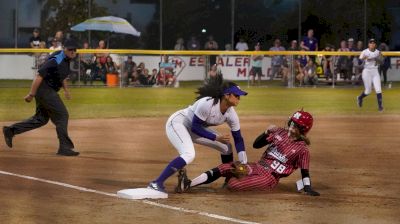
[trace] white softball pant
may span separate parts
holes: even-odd
[[[172,144],[177,150],[180,156],[185,160],[186,164],[190,164],[194,160],[195,156],[195,152],[194,143],[200,144],[217,150],[223,155],[227,155],[232,153],[232,144],[224,144],[217,141],[213,141],[203,137],[197,135],[191,131],[191,122],[179,111],[171,115],[166,124],[166,133],[169,140]],[[217,134],[214,130],[207,128],[206,129],[211,132]]]
[[[377,94],[382,92],[381,87],[381,83],[380,76],[378,70],[379,69],[363,69],[362,73],[362,77],[365,89],[364,92],[364,94],[368,95],[371,93],[372,89],[372,84]]]

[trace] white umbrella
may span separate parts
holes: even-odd
[[[139,37],[142,34],[136,30],[129,22],[124,19],[118,17],[108,16],[106,17],[98,17],[89,19],[83,22],[72,27],[71,26],[71,30],[76,31],[96,30],[101,31],[106,31],[118,33],[122,33],[134,35]]]

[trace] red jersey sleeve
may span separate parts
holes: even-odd
[[[301,169],[309,169],[310,155],[309,150],[305,148],[299,155],[299,156],[296,163],[296,167],[300,168]]]

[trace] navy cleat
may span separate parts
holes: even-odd
[[[149,184],[147,188],[150,189],[158,191],[165,193],[166,193],[165,189],[162,185],[161,187],[157,182],[153,182],[149,183]]]
[[[357,96],[357,105],[360,109],[362,107],[363,99],[359,96]]]
[[[186,171],[187,170],[183,168],[178,171],[178,183],[176,187],[175,188],[175,192],[177,193],[181,193],[185,192],[190,189],[191,181],[187,176]]]
[[[383,112],[384,110],[383,106],[379,106],[378,109],[379,112]]]
[[[3,127],[3,132],[5,140],[6,143],[8,147],[12,148],[12,140],[14,136],[14,134],[11,128],[6,126]]]

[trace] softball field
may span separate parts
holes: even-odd
[[[195,85],[176,89],[151,88],[147,89],[77,88],[71,89],[73,101],[65,101],[70,114],[69,133],[81,155],[75,158],[56,156],[58,142],[53,124],[16,136],[12,150],[6,147],[3,137],[0,143],[0,223],[268,223],[399,223],[400,191],[400,127],[400,103],[400,88],[384,89],[384,113],[379,113],[376,108],[376,99],[374,95],[367,97],[363,108],[356,108],[355,97],[362,91],[361,87],[345,89],[317,88],[292,89],[278,88],[245,88],[249,95],[241,98],[241,102],[237,109],[241,123],[241,128],[250,161],[257,161],[264,151],[251,148],[254,139],[271,124],[283,126],[291,113],[302,107],[314,115],[314,128],[309,132],[311,157],[310,173],[314,189],[321,193],[321,197],[310,197],[297,192],[294,184],[301,176],[299,171],[281,180],[277,188],[270,192],[248,192],[244,193],[230,192],[221,188],[223,179],[183,194],[174,194],[173,190],[177,181],[176,177],[171,177],[166,183],[170,198],[161,200],[129,200],[117,198],[116,191],[127,188],[144,187],[159,174],[165,165],[178,154],[170,144],[165,134],[165,122],[170,114],[192,103],[194,99]],[[31,116],[34,112],[34,105],[22,102],[28,88],[0,88],[0,125],[4,126]],[[187,168],[190,179],[217,165],[221,162],[218,152],[202,146],[196,146],[196,159]],[[215,128],[222,133],[229,133],[228,126]]]

